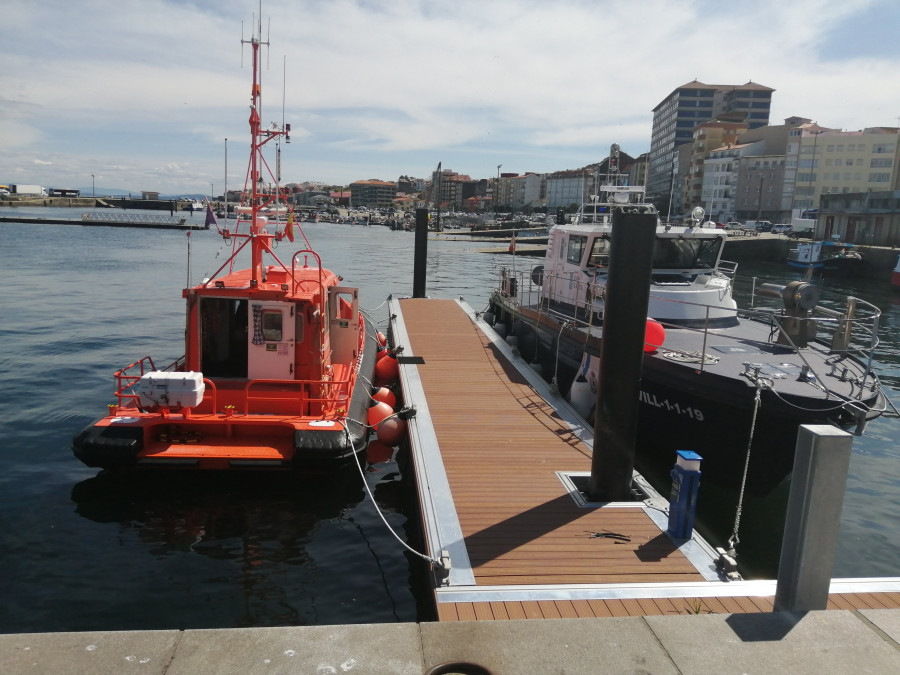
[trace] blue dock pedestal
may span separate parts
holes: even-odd
[[[672,482],[667,533],[674,539],[686,540],[692,537],[700,478],[700,464],[702,457],[694,451],[688,450],[678,450],[675,465],[671,472]]]

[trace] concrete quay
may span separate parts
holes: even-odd
[[[3,673],[106,674],[139,673],[175,675],[280,673],[353,674],[493,673],[499,675],[550,673],[600,673],[687,674],[702,673],[883,674],[900,672],[900,609],[846,611],[834,610],[803,613],[729,614],[474,622],[369,624],[330,626],[26,634],[0,634],[0,669]]]

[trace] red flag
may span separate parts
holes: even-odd
[[[516,249],[516,235],[514,231],[509,246],[509,252],[514,253]]]
[[[210,204],[207,204],[207,211],[205,223],[205,227],[208,228],[212,225],[218,229],[218,224]]]
[[[294,223],[294,215],[291,211],[288,216],[288,220],[284,230],[284,233],[290,242],[294,241],[293,229]]]

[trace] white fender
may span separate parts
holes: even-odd
[[[568,400],[579,415],[587,421],[595,401],[595,397],[590,384],[586,378],[580,373],[572,383],[569,393]]]

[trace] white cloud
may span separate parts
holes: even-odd
[[[601,158],[613,141],[633,156],[648,149],[653,108],[674,88],[695,78],[707,83],[739,83],[752,80],[775,88],[771,121],[798,114],[841,129],[896,124],[900,100],[894,81],[900,60],[897,43],[868,45],[865,27],[873,21],[899,23],[900,9],[893,0],[810,0],[721,3],[708,0],[653,0],[627,6],[606,0],[512,1],[337,0],[330,2],[273,0],[263,3],[263,35],[272,47],[263,51],[264,120],[281,120],[283,80],[287,120],[293,124],[293,142],[281,159],[286,180],[319,179],[332,182],[430,172],[438,162],[475,178],[494,174],[496,164],[517,157],[519,171],[570,168]],[[0,158],[0,181],[17,166],[41,169],[31,182],[79,185],[90,174],[107,173],[125,189],[200,190],[223,180],[224,139],[229,138],[229,184],[242,182],[249,98],[250,50],[239,42],[249,37],[257,3],[247,0],[44,2],[36,12],[32,2],[11,0],[4,8],[0,47],[5,66],[4,99],[0,100],[0,144],[10,152]]]

